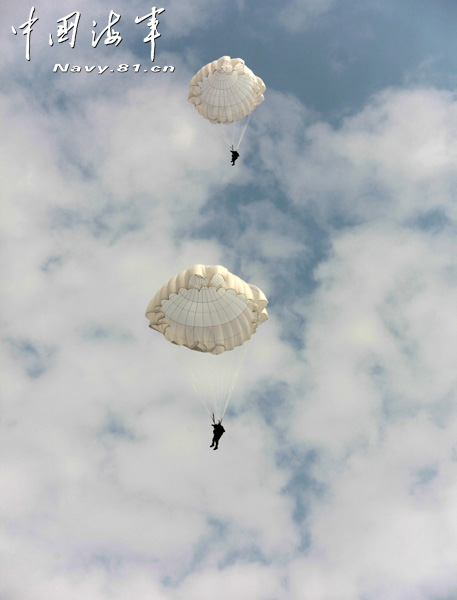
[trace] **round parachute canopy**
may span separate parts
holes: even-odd
[[[157,293],[147,307],[146,316],[150,322],[149,326],[163,334],[168,341],[201,353],[221,354],[245,343],[256,331],[259,325],[268,319],[266,308],[268,301],[262,291],[254,285],[245,282],[221,266],[208,266],[197,264],[171,278]]]
[[[190,83],[190,89],[188,99],[202,116],[213,123],[228,124],[246,117],[260,104],[264,101],[264,93],[266,88],[261,78],[256,76],[245,64],[243,59],[224,56],[201,68],[192,79]]]

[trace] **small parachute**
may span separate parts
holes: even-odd
[[[147,307],[146,316],[150,321],[149,326],[162,334],[176,349],[175,354],[192,386],[202,401],[209,415],[222,420],[244,357],[245,344],[257,330],[258,326],[268,319],[266,308],[268,301],[262,291],[254,285],[245,282],[221,266],[208,266],[197,264],[171,278],[157,293]]]
[[[201,68],[191,80],[188,99],[204,118],[215,124],[230,125],[230,135],[226,142],[238,150],[248,123],[251,114],[257,106],[264,101],[265,85],[261,78],[256,76],[245,64],[243,59],[224,56]]]

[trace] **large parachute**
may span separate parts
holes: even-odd
[[[243,346],[257,330],[258,326],[268,319],[266,308],[268,301],[262,291],[254,285],[247,283],[221,266],[208,266],[197,264],[171,278],[157,293],[147,307],[146,316],[150,322],[149,326],[162,334],[176,348],[181,345],[176,355],[193,387],[205,406],[209,414],[222,419],[224,415],[244,355]]]
[[[228,125],[242,120],[240,128],[231,126],[232,132],[231,145],[238,149],[247,125],[247,120],[254,109],[264,101],[265,85],[261,78],[256,76],[245,64],[243,59],[224,56],[202,67],[191,80],[188,99],[195,107],[198,112],[212,123]]]

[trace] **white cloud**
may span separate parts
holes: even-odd
[[[276,175],[298,203],[305,205],[331,231],[332,249],[314,273],[318,286],[310,301],[298,308],[306,321],[304,358],[306,365],[303,391],[296,394],[289,432],[304,448],[316,447],[322,450],[310,473],[323,487],[323,494],[308,503],[307,525],[311,538],[310,553],[290,567],[292,598],[308,597],[318,600],[366,598],[428,598],[452,594],[456,587],[455,570],[457,546],[455,519],[451,507],[455,494],[455,401],[456,267],[454,245],[455,202],[453,192],[456,173],[452,127],[455,104],[451,93],[417,90],[408,92],[387,92],[336,131],[322,124],[304,129],[308,144],[302,152],[296,144],[297,161],[286,151]],[[438,208],[447,215],[448,228],[434,229],[430,216],[417,222],[418,215]],[[360,221],[358,226],[331,228],[327,219],[336,213]],[[372,188],[372,196],[361,200],[363,192]]]
[[[278,574],[268,567],[254,564],[250,565],[235,565],[223,570],[208,570],[203,573],[197,573],[188,578],[183,588],[173,597],[177,599],[195,600],[203,598],[211,598],[215,593],[220,600],[230,600],[241,597],[247,600],[262,600],[266,598],[280,597],[288,593],[281,584],[281,579]]]
[[[300,598],[302,593],[308,593],[318,600],[324,600],[336,597],[353,598],[363,596],[371,599],[412,597],[419,598],[442,597],[452,593],[457,583],[455,568],[457,557],[457,526],[453,508],[456,493],[455,420],[444,427],[438,427],[423,415],[413,420],[399,422],[389,428],[380,443],[351,457],[333,480],[331,500],[314,508],[309,517],[312,539],[312,551],[309,557],[298,561],[292,570],[292,586],[295,590],[294,598]],[[430,482],[420,483],[419,471],[430,466],[437,469]]]
[[[290,0],[280,13],[279,18],[280,23],[288,30],[295,33],[299,31],[307,28],[320,16],[329,11],[336,2],[336,0]]]
[[[288,109],[286,115],[278,121],[276,131],[261,140],[261,154],[265,168],[274,174],[297,204],[311,206],[316,216],[321,215],[323,224],[337,216],[346,222],[384,219],[400,223],[405,219],[412,219],[428,211],[439,210],[445,211],[449,218],[455,219],[455,204],[452,200],[455,178],[457,105],[451,92],[420,88],[409,90],[387,90],[374,97],[362,111],[343,120],[341,126],[333,127],[323,122],[307,123],[298,109]],[[295,133],[291,135],[290,126],[295,120]],[[275,110],[274,115],[276,119],[281,113]],[[267,105],[264,112],[269,112]]]

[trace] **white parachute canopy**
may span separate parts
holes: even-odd
[[[245,344],[256,331],[259,325],[268,319],[266,308],[268,301],[262,291],[254,285],[245,282],[221,266],[208,266],[197,264],[171,278],[157,293],[147,307],[146,316],[150,322],[149,326],[162,334],[175,347],[175,354],[197,395],[202,401],[208,413],[222,420],[245,355]]]
[[[250,115],[255,108],[264,101],[265,85],[261,78],[256,76],[245,64],[243,59],[224,56],[202,67],[191,80],[188,99],[204,118],[215,124],[230,125],[230,132],[226,132],[226,141],[237,150],[242,140]]]

